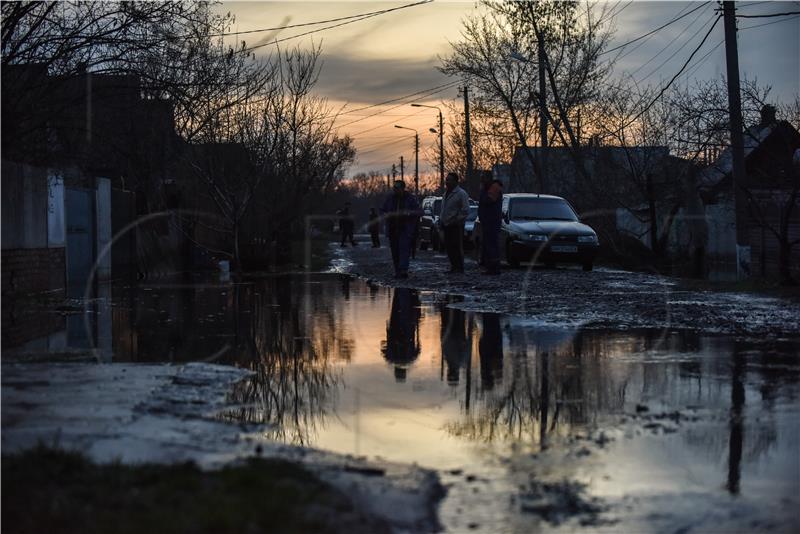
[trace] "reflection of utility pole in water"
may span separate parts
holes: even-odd
[[[727,489],[731,494],[738,495],[740,490],[740,471],[743,443],[743,410],[745,402],[745,396],[744,377],[746,365],[746,358],[738,348],[734,348],[732,371],[731,402],[729,448]]]
[[[357,387],[354,390],[354,429],[355,455],[360,455],[360,391]]]
[[[540,395],[540,449],[547,449],[547,432],[549,405],[549,355],[547,351],[542,354],[540,372],[541,376]]]
[[[473,336],[473,331],[475,327],[474,318],[470,313],[468,327],[468,341],[470,349],[467,356],[466,369],[466,384],[465,407],[466,412],[469,413],[470,407],[471,388],[472,368],[471,356],[474,347]]]

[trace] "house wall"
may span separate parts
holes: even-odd
[[[705,211],[708,228],[708,243],[706,249],[707,264],[709,272],[709,278],[715,280],[735,280],[737,275],[736,254],[736,231],[734,203],[732,198],[722,197],[718,203],[707,205]]]

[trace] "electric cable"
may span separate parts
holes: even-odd
[[[698,17],[689,24],[673,39],[657,53],[648,60],[637,67],[638,68],[629,74],[632,77],[647,65],[653,61],[673,45],[680,40],[682,36],[698,22],[701,19]],[[701,25],[699,30],[696,31],[686,42],[687,42],[696,36],[702,29],[703,25]],[[675,56],[674,55],[667,59],[668,60]],[[678,51],[680,51],[679,47]]]
[[[388,104],[401,100],[437,89],[458,84],[458,80],[453,82],[448,82],[444,84],[436,86],[398,97],[389,100],[366,106],[347,111],[341,112],[340,115],[344,115]]]
[[[331,29],[362,21],[371,18],[390,12],[432,2],[434,0],[425,0],[422,2],[414,3],[385,10],[362,16],[359,18],[350,19],[340,23],[312,30],[280,39],[270,41],[260,44],[245,48],[244,52],[251,52],[254,50],[279,43]]]
[[[396,10],[432,2],[434,0],[426,0],[419,2],[394,8],[336,18],[312,22],[295,24],[269,28],[264,28],[251,30],[231,32],[227,32],[212,34],[208,37],[222,37],[243,35],[271,31],[275,31],[330,23],[359,18],[367,16],[374,16]]]
[[[709,6],[705,3],[702,4],[688,12],[675,18],[674,18],[661,26],[623,44],[608,50],[600,53],[599,55],[604,55],[623,48],[655,33],[684,18],[689,15],[700,9]]]

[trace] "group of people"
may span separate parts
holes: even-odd
[[[380,230],[381,220],[385,221],[385,235],[389,241],[396,278],[408,278],[410,258],[413,258],[420,218],[423,214],[419,203],[413,194],[407,192],[404,181],[396,180],[393,186],[393,191],[386,199],[380,209],[380,215],[375,208],[370,209],[369,226],[373,247],[380,247]],[[464,274],[464,256],[463,245],[464,227],[469,211],[469,196],[461,186],[459,176],[452,172],[447,175],[445,182],[446,190],[442,200],[441,210],[438,223],[442,231],[452,274]],[[481,189],[478,208],[478,215],[481,225],[481,263],[484,268],[484,274],[499,274],[500,259],[499,238],[501,223],[502,183],[492,178],[491,173],[484,173],[481,178]],[[342,246],[346,246],[347,239],[354,245],[352,219],[347,205],[340,223],[342,234]]]

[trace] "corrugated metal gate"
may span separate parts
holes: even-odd
[[[67,274],[67,293],[69,297],[80,297],[84,293],[90,270],[93,264],[95,255],[94,245],[95,241],[94,191],[88,189],[66,188],[66,197],[67,248],[66,252]]]

